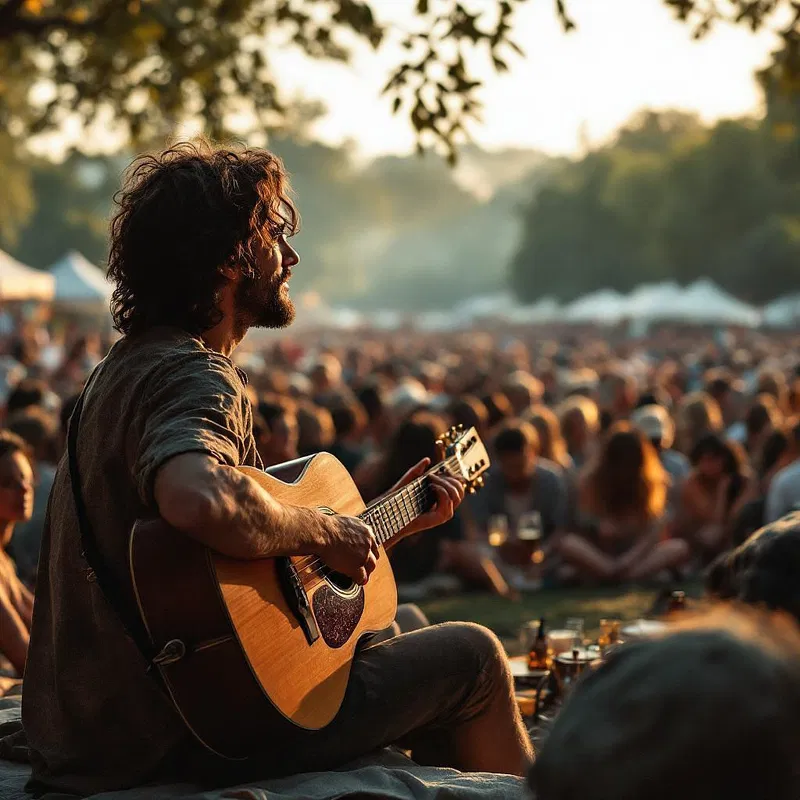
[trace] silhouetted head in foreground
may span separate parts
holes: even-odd
[[[796,800],[800,795],[800,639],[793,621],[760,613],[720,609],[694,621],[664,638],[625,646],[579,684],[555,722],[529,775],[538,800],[758,800]]]

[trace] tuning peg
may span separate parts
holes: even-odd
[[[456,426],[456,430],[458,433],[462,433],[464,431],[464,427],[463,424],[459,424]]]

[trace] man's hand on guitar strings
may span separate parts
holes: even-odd
[[[431,485],[436,497],[436,504],[431,510],[420,516],[404,529],[400,533],[395,542],[407,536],[436,527],[449,521],[453,516],[456,510],[464,499],[466,487],[464,481],[451,475],[432,471],[429,475]],[[426,464],[422,467],[427,458],[411,471],[412,472],[421,467],[421,475],[425,470]]]
[[[349,577],[360,585],[365,585],[377,565],[377,560],[380,556],[380,549],[371,527],[358,518],[345,516],[324,517],[327,525],[328,541],[318,554],[328,567]]]

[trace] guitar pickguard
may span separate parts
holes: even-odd
[[[328,646],[335,649],[341,647],[349,640],[356,628],[363,614],[365,602],[363,589],[359,590],[350,596],[344,596],[326,584],[324,584],[315,591],[312,598],[312,606],[318,629],[323,639]]]

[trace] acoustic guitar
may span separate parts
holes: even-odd
[[[328,568],[319,558],[309,556],[240,561],[220,555],[167,525],[162,519],[136,522],[130,541],[130,571],[141,618],[156,655],[154,663],[175,706],[192,734],[209,750],[228,759],[246,758],[264,745],[270,716],[279,713],[295,725],[312,730],[321,729],[334,719],[343,701],[354,656],[363,636],[386,629],[394,619],[397,603],[396,588],[389,560],[384,553],[365,587]],[[444,459],[427,474],[367,507],[346,468],[327,452],[265,471],[240,468],[282,503],[317,509],[323,513],[357,516],[370,524],[383,549],[410,523],[433,506],[434,498],[429,475],[438,470],[464,479],[472,492],[479,486],[490,461],[485,448],[474,428],[464,432],[453,428],[443,439]]]

